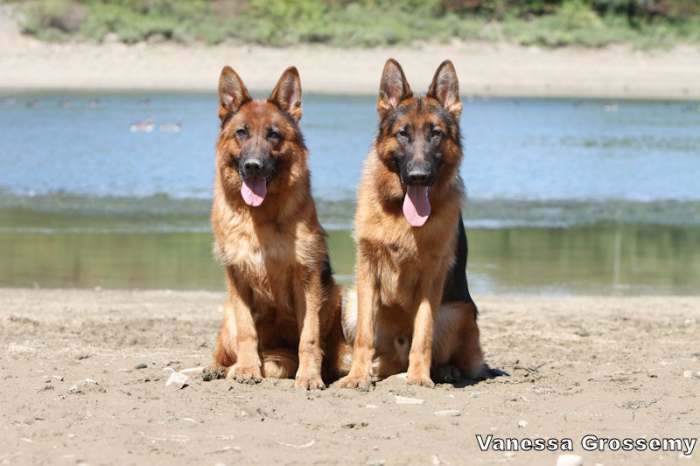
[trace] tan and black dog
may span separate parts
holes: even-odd
[[[331,378],[335,376],[328,368],[335,365],[338,346],[344,344],[340,324],[340,291],[332,276],[327,249],[326,235],[319,222],[310,187],[310,176],[307,163],[308,153],[298,124],[302,115],[300,77],[295,67],[285,70],[268,100],[252,100],[238,73],[226,66],[220,75],[219,88],[221,129],[216,147],[216,171],[211,219],[215,241],[215,255],[225,268],[229,296],[224,307],[224,317],[216,343],[213,366],[205,373],[205,378],[220,375],[245,383],[258,382],[263,377],[290,377],[296,374],[295,386],[307,389],[324,388],[322,373]]]
[[[348,300],[343,319],[347,338],[354,342],[352,367],[348,375],[339,381],[340,387],[368,389],[372,376],[383,377],[406,370],[408,384],[432,386],[431,371],[435,376],[448,368],[451,375],[478,376],[486,367],[483,362],[476,319],[477,309],[468,291],[466,275],[467,240],[461,217],[463,186],[459,171],[462,154],[459,121],[462,108],[459,96],[457,75],[451,61],[445,61],[438,68],[425,97],[414,97],[401,66],[391,58],[384,66],[377,105],[380,121],[378,135],[367,158],[358,194],[358,202],[355,220],[357,301]]]

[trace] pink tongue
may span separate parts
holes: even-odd
[[[424,186],[408,186],[406,196],[405,194],[403,205],[403,213],[410,225],[414,227],[420,227],[424,225],[428,218],[431,212],[431,208],[428,196],[428,187]]]
[[[247,205],[254,207],[261,205],[267,193],[266,178],[258,177],[243,180],[241,188],[241,194],[244,201]]]

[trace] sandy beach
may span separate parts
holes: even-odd
[[[340,48],[307,45],[281,48],[232,43],[215,46],[184,46],[168,43],[125,45],[121,43],[91,44],[82,43],[48,44],[21,35],[6,6],[0,10],[0,90],[7,92],[13,90],[215,90],[220,69],[227,64],[235,66],[251,89],[269,91],[286,66],[296,65],[301,73],[305,92],[356,94],[375,94],[383,63],[389,56],[400,60],[415,90],[425,90],[438,63],[448,58],[456,64],[462,94],[480,96],[510,96],[696,99],[700,98],[700,48],[693,46],[678,46],[670,50],[641,51],[622,46],[593,49],[571,48],[547,49],[502,43],[462,42],[367,49]]]
[[[128,45],[110,39],[103,43],[46,43],[20,34],[12,5],[0,5],[0,114],[14,134],[2,151],[10,182],[0,181],[0,194],[30,193],[7,207],[0,253],[2,287],[36,286],[31,288],[0,288],[0,465],[71,464],[89,465],[272,464],[297,465],[552,465],[564,454],[580,455],[585,465],[700,465],[700,298],[696,291],[697,192],[675,187],[695,185],[697,138],[692,133],[700,106],[681,100],[700,100],[700,47],[680,44],[671,49],[638,50],[622,44],[598,49],[525,47],[510,43],[459,42],[366,49],[308,45],[278,48],[232,42],[214,46],[153,42]],[[310,392],[295,390],[292,380],[266,380],[257,385],[202,380],[222,315],[223,292],[107,289],[113,287],[218,289],[223,275],[212,267],[206,217],[188,196],[210,192],[211,156],[207,155],[206,180],[193,168],[198,150],[212,151],[200,121],[215,129],[215,113],[209,110],[222,66],[233,65],[254,93],[266,96],[286,66],[299,67],[304,93],[374,95],[387,57],[399,59],[415,92],[424,93],[438,64],[449,57],[456,65],[462,92],[479,122],[467,131],[486,136],[469,150],[477,170],[490,174],[468,185],[485,199],[468,220],[482,221],[470,244],[481,245],[471,260],[477,272],[476,290],[495,294],[476,295],[486,361],[503,376],[430,388],[408,387],[402,374],[378,382],[368,393],[338,389]],[[347,103],[371,101],[341,97],[315,99],[318,121],[337,115],[350,116],[343,140],[335,134],[337,124],[311,126],[318,147],[346,147],[316,172],[324,193],[349,192],[355,155],[348,141],[368,136],[364,111]],[[338,229],[330,235],[337,274],[350,280],[353,258],[349,233]],[[675,447],[666,451],[622,451],[603,441],[667,439]],[[504,451],[498,442],[548,439],[553,451]],[[486,101],[490,97],[603,98],[607,101]],[[99,99],[89,94],[67,99],[63,92],[148,92]],[[352,208],[330,196],[317,202],[332,214]],[[575,293],[644,293],[653,289],[657,296],[596,296]],[[184,201],[158,217],[154,213],[171,198]],[[503,153],[511,156],[480,165],[475,157]],[[47,105],[36,105],[41,91],[54,91]],[[668,99],[680,102],[615,102],[622,99]],[[162,91],[207,92],[199,95],[153,95]],[[599,438],[599,450],[584,448],[583,439]],[[130,119],[151,123],[148,137]],[[673,439],[696,440],[678,449]],[[335,225],[350,225],[344,212]],[[503,177],[505,172],[524,173],[524,177]],[[74,201],[85,209],[63,207]]]
[[[2,434],[0,438],[0,464],[437,464],[477,464],[554,465],[560,452],[479,452],[476,436],[572,438],[575,454],[583,456],[586,465],[601,464],[698,464],[698,448],[690,459],[677,452],[584,452],[579,442],[585,434],[619,438],[699,436],[700,355],[696,343],[700,318],[700,299],[680,297],[585,297],[479,296],[484,347],[489,364],[511,375],[461,387],[440,384],[436,389],[408,388],[399,376],[379,383],[369,394],[332,388],[322,392],[304,393],[293,389],[291,380],[267,381],[255,386],[233,385],[227,381],[202,382],[195,368],[208,364],[223,294],[200,292],[0,289],[0,332],[3,350],[0,354]],[[181,389],[165,384],[173,370],[185,370],[189,385]],[[414,399],[416,404],[397,404],[397,396]]]

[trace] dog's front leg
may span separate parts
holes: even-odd
[[[235,342],[236,362],[228,373],[227,377],[241,383],[257,383],[262,380],[261,363],[258,348],[258,337],[253,316],[249,304],[252,292],[248,286],[236,279],[234,271],[229,267],[227,271],[227,278],[230,304],[233,311],[236,327]]]
[[[441,301],[444,279],[428,280],[427,277],[435,276],[432,274],[425,274],[421,288],[421,297],[414,320],[413,337],[409,354],[409,363],[407,377],[407,384],[433,387],[434,383],[430,377],[434,328],[435,318]]]
[[[369,390],[371,379],[371,370],[375,349],[375,320],[379,305],[378,299],[379,295],[376,278],[373,272],[368,259],[359,254],[357,269],[357,284],[358,302],[356,331],[353,349],[353,358],[351,368],[348,374],[337,383],[340,388],[357,388],[363,390]]]
[[[305,280],[296,280],[294,297],[296,310],[296,316],[300,334],[298,351],[299,355],[299,366],[295,379],[295,387],[306,389],[321,389],[325,388],[321,375],[322,359],[323,358],[320,339],[320,317],[322,302],[322,294],[320,274],[313,271]]]

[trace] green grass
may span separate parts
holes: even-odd
[[[454,1],[432,0],[213,0],[36,0],[28,2],[16,2],[23,10],[22,31],[46,41],[83,40],[99,42],[111,39],[129,43],[166,40],[184,43],[201,42],[213,44],[232,39],[253,43],[282,46],[304,43],[322,43],[340,46],[380,46],[425,41],[443,42],[455,39],[473,39],[555,47],[571,45],[597,47],[624,42],[642,48],[669,46],[679,42],[700,43],[700,3],[693,0],[550,0],[532,0],[517,2],[510,0]]]

